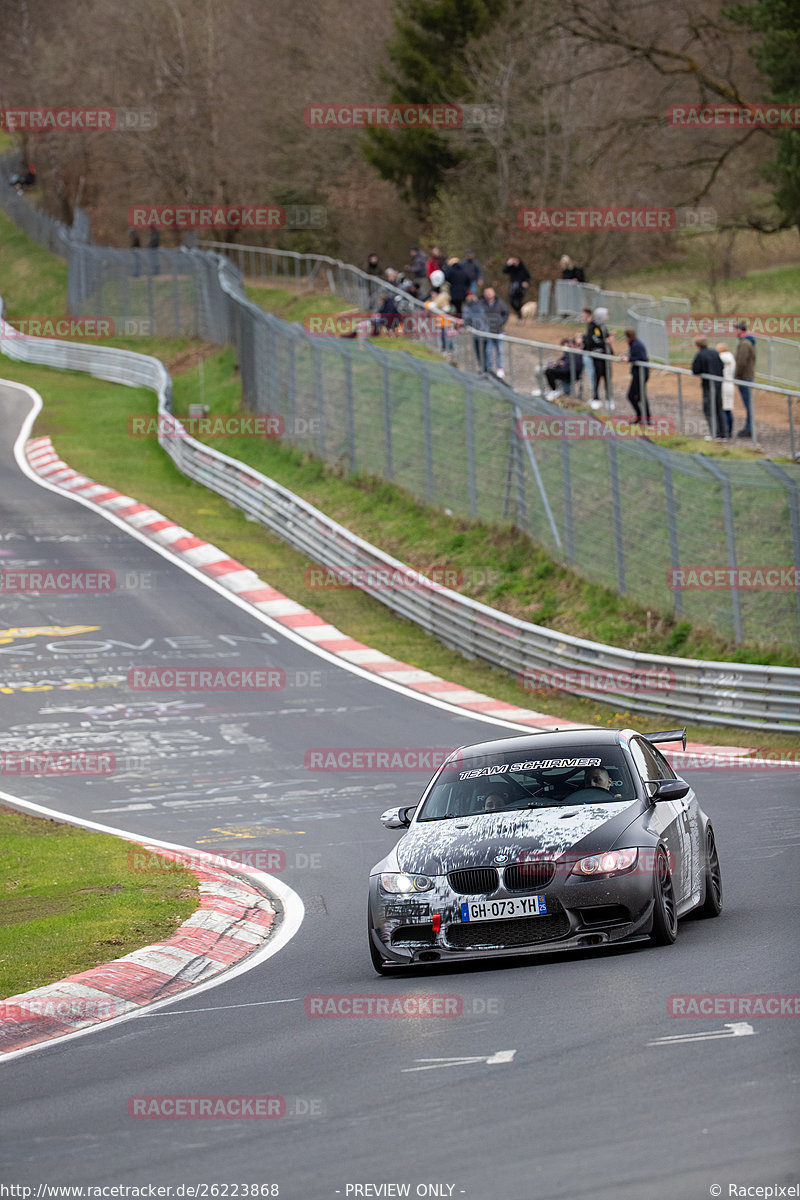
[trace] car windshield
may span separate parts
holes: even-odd
[[[635,794],[632,779],[620,748],[612,744],[595,747],[571,747],[557,752],[517,750],[490,756],[461,758],[442,772],[423,803],[417,817],[420,822],[465,817],[488,813],[634,800]]]

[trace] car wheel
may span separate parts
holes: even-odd
[[[697,911],[698,918],[712,918],[720,915],[723,905],[721,874],[719,860],[713,830],[709,824],[706,835],[705,899]]]
[[[654,900],[653,923],[650,937],[652,944],[665,945],[674,943],[677,936],[677,913],[674,892],[667,855],[663,847],[659,847],[654,868]]]

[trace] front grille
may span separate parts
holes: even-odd
[[[570,927],[568,916],[563,911],[552,915],[530,918],[517,918],[475,923],[450,924],[446,928],[446,941],[452,947],[458,949],[501,949],[530,945],[563,937],[569,933]]]
[[[516,864],[505,869],[504,874],[504,887],[510,891],[531,891],[545,887],[551,883],[555,874],[555,863],[543,860]]]
[[[391,940],[392,945],[435,945],[435,937],[431,923],[426,925],[410,925],[398,927],[392,931]]]
[[[473,894],[488,894],[497,890],[499,880],[497,868],[481,867],[469,869],[456,870],[449,873],[448,878],[451,888],[457,893],[468,895]]]

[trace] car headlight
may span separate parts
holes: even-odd
[[[409,894],[427,891],[433,887],[433,880],[425,875],[421,875],[401,873],[382,873],[380,877],[380,886],[383,891],[392,894]]]
[[[633,848],[606,852],[600,854],[587,856],[575,863],[570,873],[585,877],[595,877],[630,872],[635,866],[638,859],[638,849]]]

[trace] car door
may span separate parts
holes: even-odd
[[[694,889],[693,849],[689,821],[689,813],[692,801],[697,806],[692,790],[686,797],[677,801],[657,801],[654,805],[648,821],[648,828],[665,843],[668,851],[674,890],[678,909],[688,906],[691,902]],[[652,796],[659,781],[663,779],[674,779],[675,775],[663,757],[643,737],[633,737],[630,743],[632,756],[648,792]]]

